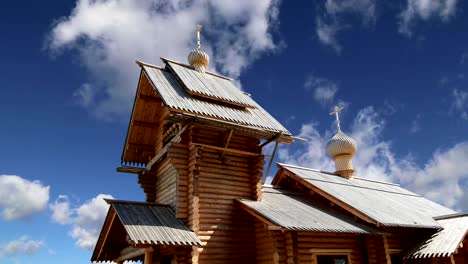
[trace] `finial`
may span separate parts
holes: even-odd
[[[200,34],[202,27],[202,25],[198,24],[197,27],[197,49],[201,49],[200,38]]]
[[[196,49],[190,52],[188,56],[188,61],[191,66],[197,71],[201,73],[204,73],[208,66],[209,62],[209,58],[208,54],[201,49],[200,38],[200,34],[202,27],[201,25],[197,25],[197,31],[196,35],[197,39],[197,45]]]
[[[341,131],[339,116],[339,111],[340,113],[343,109],[343,107],[341,106],[335,106],[332,112],[330,112],[330,115],[335,115],[336,118],[337,128],[338,131]]]

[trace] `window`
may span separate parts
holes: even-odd
[[[318,255],[317,258],[317,264],[349,264],[347,255]]]
[[[162,256],[161,260],[161,264],[171,264],[172,262],[172,256]]]
[[[399,254],[392,254],[390,255],[391,259],[391,263],[394,264],[403,264],[403,259],[401,255]]]

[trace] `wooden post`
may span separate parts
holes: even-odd
[[[152,247],[149,247],[145,248],[144,264],[152,264],[152,260],[153,252],[154,251]]]

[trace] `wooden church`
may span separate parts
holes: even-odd
[[[270,186],[263,184],[275,155],[278,144],[290,144],[297,139],[247,94],[236,87],[231,79],[206,71],[210,57],[200,48],[199,26],[197,48],[188,55],[189,65],[163,58],[164,67],[138,62],[141,72],[122,156],[122,165],[118,171],[137,175],[139,184],[145,193],[146,202],[107,200],[110,207],[91,259],[95,262],[113,261],[120,264],[126,261],[141,261],[145,264],[266,263],[361,264],[438,263],[468,263],[468,215],[456,212],[391,183],[378,182],[353,175],[352,159],[357,148],[354,140],[340,130],[338,116],[339,109],[335,107],[338,127],[337,132],[327,145],[327,153],[336,163],[336,172],[326,172],[284,164],[277,164],[278,170]],[[274,144],[272,153],[265,154],[264,146]]]

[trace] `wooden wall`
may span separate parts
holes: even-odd
[[[255,263],[255,226],[252,218],[235,203],[236,198],[257,199],[260,194],[260,180],[264,163],[258,139],[232,133],[228,130],[220,130],[198,127],[190,127],[183,133],[180,142],[171,142],[166,155],[152,170],[155,175],[155,201],[159,203],[168,203],[174,206],[177,217],[185,221],[190,228],[197,234],[203,244],[202,248],[192,248],[191,253],[184,257],[181,252],[177,259],[187,259],[191,263]]]

